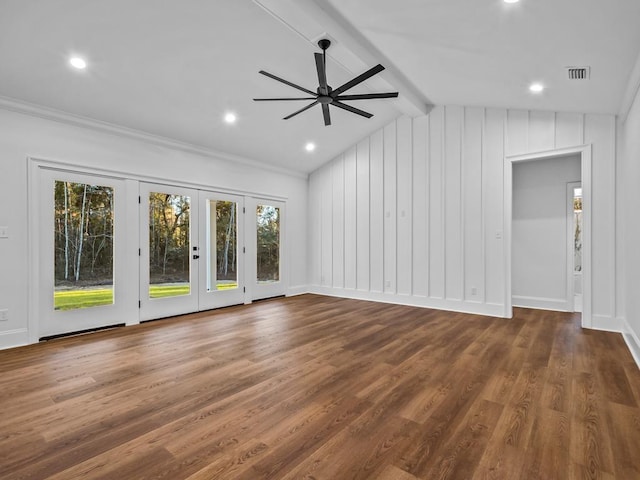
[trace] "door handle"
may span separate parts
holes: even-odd
[[[195,259],[199,259],[199,255],[195,255],[195,253],[192,258],[195,260]]]

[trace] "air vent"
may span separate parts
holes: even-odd
[[[588,80],[590,77],[590,67],[566,67],[568,75],[568,80]]]

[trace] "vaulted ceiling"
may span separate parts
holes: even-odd
[[[291,171],[307,173],[399,115],[424,113],[432,103],[585,112],[617,113],[640,49],[640,2],[636,0],[522,0],[514,5],[494,0],[184,0],[0,0],[0,105],[30,104],[131,129],[252,160]],[[257,73],[263,69],[314,91],[317,83],[313,53],[319,51],[314,41],[325,34],[334,40],[327,64],[329,82],[334,88],[379,62],[388,68],[378,79],[356,87],[349,93],[366,93],[384,88],[400,90],[400,99],[358,101],[357,107],[375,114],[370,120],[332,108],[333,125],[325,128],[319,106],[286,121],[281,118],[305,105],[295,102],[252,102],[253,97],[297,96],[297,91]],[[591,66],[590,80],[568,81],[566,66]],[[82,72],[68,65],[70,55],[84,56],[89,66]],[[536,80],[547,87],[540,95],[531,94],[527,87]],[[233,126],[225,123],[222,117],[231,110],[239,118]],[[303,149],[308,141],[318,146],[312,154]]]

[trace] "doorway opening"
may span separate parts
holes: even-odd
[[[562,161],[565,157],[577,156],[580,168],[579,173],[579,185],[581,189],[580,209],[580,283],[581,299],[582,326],[590,329],[592,325],[591,308],[591,155],[591,145],[523,155],[505,157],[504,174],[504,189],[505,207],[504,211],[505,267],[505,307],[504,316],[510,319],[513,315],[513,305],[575,312],[576,302],[574,291],[576,287],[573,271],[575,261],[573,247],[569,251],[569,245],[574,243],[567,240],[574,234],[573,225],[574,210],[571,208],[571,224],[568,216],[566,182],[557,193],[560,197],[560,208],[563,214],[557,221],[562,223],[562,237],[561,250],[562,264],[561,277],[564,281],[565,288],[555,290],[556,294],[547,296],[544,292],[537,298],[522,298],[528,295],[516,291],[517,275],[515,268],[522,257],[522,249],[514,243],[522,239],[522,232],[514,231],[514,167],[528,163],[535,164],[539,161],[550,160]],[[533,273],[532,278],[545,276],[535,262],[529,262]]]

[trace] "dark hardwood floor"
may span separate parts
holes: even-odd
[[[7,479],[317,479],[413,480],[418,479],[622,479],[640,479],[640,373],[619,334],[581,330],[578,315],[518,309],[511,320],[311,295],[304,295],[127,327],[0,352],[0,478]]]

